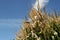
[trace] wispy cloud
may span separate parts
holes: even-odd
[[[40,9],[41,8],[42,8],[50,1],[48,0],[39,0]],[[35,5],[34,3],[34,8],[37,9],[38,1],[36,0]]]
[[[17,26],[17,27],[22,23],[22,19],[0,19],[0,27],[5,25],[10,26],[14,26],[12,27]]]

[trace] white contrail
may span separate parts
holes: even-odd
[[[40,9],[44,7],[49,1],[50,0],[39,0]],[[37,9],[38,3],[38,1],[36,0],[36,1],[33,7],[36,9]]]

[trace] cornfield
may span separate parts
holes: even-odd
[[[33,8],[30,12],[29,15],[30,18],[28,19],[32,19],[30,21],[26,18],[24,21],[23,27],[22,30],[21,29],[19,35],[17,32],[16,36],[16,40],[60,40],[60,16],[54,15],[57,14],[56,12],[52,13],[53,14],[48,16],[46,11],[45,8],[43,13],[39,10],[37,10]]]

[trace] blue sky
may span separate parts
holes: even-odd
[[[21,25],[23,18],[24,20],[24,16],[28,16],[28,15],[33,3],[36,1],[33,0],[0,0],[0,40],[9,40],[15,38],[15,34],[18,30],[19,32],[20,26]],[[60,0],[49,0],[48,4],[46,5],[47,9],[47,10],[54,9],[58,11],[60,11]]]

